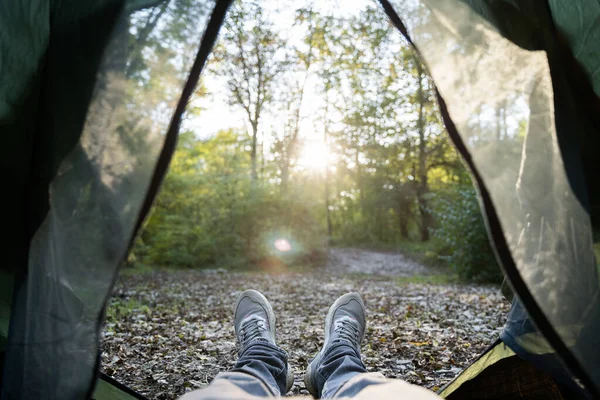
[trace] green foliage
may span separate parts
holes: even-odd
[[[474,195],[464,188],[471,180],[449,141],[439,115],[433,85],[419,56],[393,31],[381,9],[373,7],[339,18],[324,14],[314,2],[301,5],[295,10],[293,26],[284,28],[270,20],[260,1],[235,1],[230,11],[204,77],[206,86],[195,95],[224,94],[226,103],[238,111],[246,128],[232,128],[237,122],[224,120],[221,132],[201,139],[202,131],[188,131],[180,134],[178,148],[152,212],[130,256],[130,263],[156,266],[254,268],[298,267],[322,261],[326,245],[382,247],[397,249],[420,262],[432,265],[440,262],[440,252],[463,279],[496,280],[495,266]],[[137,96],[150,96],[147,87],[158,87],[155,98],[162,99],[169,82],[145,82],[145,70],[172,57],[164,43],[151,35],[148,39],[160,58],[147,57],[140,52],[129,73],[140,81]],[[187,36],[185,20],[181,24],[166,4],[154,14],[137,20],[138,29],[161,19],[167,37]],[[193,126],[201,126],[205,109],[194,107],[188,112]],[[195,14],[205,11],[188,0],[178,0]],[[275,243],[284,240],[291,244],[288,251],[277,250]],[[320,154],[306,154],[311,145],[322,145]],[[438,224],[437,238],[429,241],[429,231]],[[221,86],[210,87],[221,80]]]
[[[432,267],[446,267],[447,263],[438,256],[446,251],[446,244],[436,237],[434,237],[430,240],[425,242],[419,241],[401,241],[394,246],[394,249],[397,250],[408,257],[422,264]]]
[[[440,257],[451,265],[461,279],[485,282],[501,282],[502,274],[492,250],[479,206],[476,192],[471,186],[460,186],[449,189],[444,195],[438,195],[435,202],[436,206],[433,210],[434,214],[437,218],[437,228],[434,232],[435,236],[447,246]]]
[[[135,313],[140,314],[144,314],[148,315],[152,312],[149,307],[135,299],[130,299],[126,301],[118,299],[112,301],[109,307],[107,308],[106,317],[107,322],[113,322],[127,317]]]
[[[322,224],[316,222],[314,213],[310,204],[295,197],[283,198],[271,186],[255,184],[248,173],[250,166],[250,158],[247,150],[248,138],[230,130],[221,132],[214,137],[206,140],[197,140],[191,132],[181,134],[177,151],[154,208],[142,234],[135,244],[134,252],[140,261],[148,264],[187,267],[260,265],[273,258],[283,263],[290,263],[321,251],[324,244]],[[277,239],[286,239],[291,245],[291,250],[284,253],[277,250],[273,245]]]

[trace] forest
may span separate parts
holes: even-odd
[[[180,128],[177,147],[152,209],[133,246],[109,304],[102,344],[102,371],[150,398],[168,399],[208,385],[218,373],[234,367],[237,351],[230,311],[237,295],[246,289],[257,289],[271,301],[277,316],[277,343],[290,351],[290,365],[294,374],[293,395],[309,394],[302,376],[322,340],[324,314],[337,297],[352,290],[364,297],[370,322],[362,352],[367,369],[438,391],[497,339],[510,309],[498,287],[503,277],[491,246],[471,174],[452,143],[444,125],[431,75],[420,55],[403,38],[377,2],[362,0],[318,1],[248,0],[232,2]],[[169,109],[180,90],[192,53],[210,12],[210,2],[174,0],[135,13],[128,31],[131,56],[126,65],[132,101],[154,104],[149,120],[167,126]],[[498,187],[516,187],[529,110],[524,93],[518,92],[513,99],[484,102],[463,118],[465,138],[490,165],[505,167],[494,182]],[[407,15],[426,27],[431,16],[418,8]],[[505,196],[514,196],[515,190],[506,190]]]
[[[463,279],[497,282],[501,277],[486,235],[486,231],[469,173],[446,134],[427,69],[416,52],[395,31],[376,4],[361,3],[349,12],[311,2],[298,3],[246,1],[233,4],[184,121],[175,155],[152,212],[136,242],[128,261],[132,264],[195,268],[275,268],[282,265],[318,265],[325,261],[327,248],[353,246],[380,249],[403,250],[420,261],[449,268]],[[479,125],[483,134],[499,139],[511,129],[524,136],[524,126],[510,127],[505,104]],[[179,18],[162,16],[163,34],[145,38],[165,60],[170,57],[164,32],[174,36],[187,34]],[[153,14],[137,19],[132,36],[138,39],[161,17],[155,8]],[[181,9],[192,15],[205,12],[199,4],[183,1]],[[130,74],[142,77],[149,61],[140,57]],[[155,93],[164,93],[170,89],[156,82]]]

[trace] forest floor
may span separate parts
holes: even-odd
[[[232,323],[232,308],[238,293],[249,288],[258,289],[271,301],[277,316],[277,339],[280,346],[288,351],[295,378],[292,394],[308,394],[302,381],[304,371],[308,363],[322,345],[324,318],[329,307],[338,296],[351,291],[361,292],[367,307],[368,328],[362,350],[363,359],[369,371],[378,371],[390,378],[398,378],[435,390],[448,382],[495,340],[509,308],[496,286],[456,284],[450,279],[397,253],[350,249],[332,249],[326,267],[293,272],[231,272],[223,270],[159,270],[121,276],[107,312],[107,322],[103,337],[102,367],[104,372],[152,399],[172,399],[188,391],[206,386],[217,373],[232,368],[236,358],[236,346]]]

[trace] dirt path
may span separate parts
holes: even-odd
[[[391,252],[382,252],[353,248],[332,248],[330,250],[327,267],[327,271],[333,273],[360,273],[376,275],[397,276],[404,276],[424,275],[430,273],[428,268],[413,261],[399,253]]]
[[[508,309],[497,288],[492,286],[407,284],[390,275],[402,276],[427,269],[395,255],[346,249],[334,251],[332,255],[339,263],[314,272],[270,274],[259,271],[244,273],[224,273],[220,271],[188,271],[156,272],[122,278],[116,288],[103,341],[103,368],[105,372],[149,397],[159,399],[173,399],[189,390],[204,387],[217,373],[232,368],[236,357],[236,346],[231,322],[233,305],[237,295],[244,289],[254,288],[264,293],[273,304],[277,317],[278,344],[289,352],[291,365],[296,376],[292,394],[307,394],[302,381],[305,366],[322,345],[324,317],[330,304],[340,295],[349,291],[360,291],[368,308],[368,329],[362,351],[363,359],[369,370],[378,371],[391,378],[400,378],[435,390],[451,379],[496,338]],[[340,276],[343,271],[363,273]],[[365,277],[366,270],[374,274]]]

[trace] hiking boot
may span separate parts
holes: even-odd
[[[366,328],[366,311],[364,303],[362,299],[358,293],[348,293],[338,298],[330,308],[325,321],[325,339],[323,347],[308,366],[304,379],[304,382],[307,389],[314,397],[318,397],[317,371],[328,351],[336,345],[349,345],[355,350],[357,354],[360,354],[360,347],[364,337]]]
[[[258,341],[266,341],[276,347],[275,332],[275,328],[276,318],[272,307],[264,295],[255,290],[246,290],[239,295],[236,302],[234,310],[234,326],[236,337],[240,345],[240,354],[250,346]],[[288,363],[286,383],[287,387],[286,392],[290,390],[294,381],[292,371]],[[285,393],[280,394],[285,396]]]

